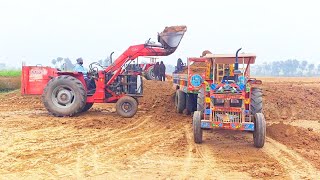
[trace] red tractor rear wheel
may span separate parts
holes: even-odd
[[[44,90],[42,96],[42,101],[45,107],[52,115],[60,117],[65,116],[72,116],[82,111],[86,103],[87,94],[81,81],[74,77],[66,75],[61,75],[50,80]]]
[[[95,103],[86,103],[84,107],[81,112],[85,112],[89,110],[93,105]]]
[[[154,72],[154,66],[150,66],[146,71],[145,74],[145,78],[148,80],[155,80],[156,78]]]

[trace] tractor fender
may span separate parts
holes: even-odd
[[[84,87],[86,89],[87,89],[87,85],[86,85],[84,77],[82,73],[80,72],[63,72],[59,71],[61,72],[57,72],[58,76],[63,75],[68,75],[74,77],[80,81]]]

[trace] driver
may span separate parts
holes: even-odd
[[[77,63],[74,68],[74,71],[77,72],[81,72],[86,80],[87,76],[87,72],[83,66],[83,59],[81,57],[76,60],[77,62]]]
[[[95,82],[93,78],[89,78],[87,73],[88,73],[86,69],[83,66],[83,59],[81,58],[76,59],[77,63],[74,68],[75,73],[76,72],[80,72],[82,73],[87,86],[88,92],[86,93],[91,94],[93,94],[95,92],[95,88],[96,88]]]
[[[183,71],[182,70],[183,68],[183,64],[184,65],[182,60],[180,57],[177,61],[177,72]]]

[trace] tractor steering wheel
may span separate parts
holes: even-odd
[[[99,78],[99,74],[98,72],[99,70],[97,66],[101,67],[103,70],[103,66],[97,62],[94,62],[89,65],[89,70],[88,74],[90,78],[94,78],[95,79]]]

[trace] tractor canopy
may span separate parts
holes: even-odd
[[[216,64],[231,64],[235,63],[236,55],[234,54],[206,54],[205,58],[209,58],[213,59]],[[242,53],[238,55],[238,63],[241,64],[253,64],[255,63],[256,55],[252,54],[244,53]]]

